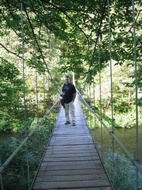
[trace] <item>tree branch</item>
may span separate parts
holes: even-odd
[[[42,59],[44,63],[45,64],[49,75],[51,79],[51,81],[53,81],[52,76],[48,67],[45,60],[40,46],[37,39],[35,34],[34,31],[33,27],[28,14],[25,4],[23,2],[23,4],[27,18],[30,25],[30,27],[32,31],[33,36],[38,47],[40,53],[42,57]]]
[[[101,33],[101,29],[102,23],[106,8],[107,0],[105,0],[105,1],[102,12],[100,20],[100,24],[98,29],[97,36],[95,43],[94,50],[93,48],[92,58],[89,66],[88,73],[89,73],[92,66],[94,62],[95,53],[98,41]]]
[[[84,35],[87,40],[88,44],[88,49],[89,47],[89,41],[87,36],[80,26],[75,22],[74,21],[66,12],[66,11],[54,4],[48,1],[49,2],[45,1],[43,2],[45,2],[51,5],[57,9],[61,12],[64,13],[65,16],[76,26],[77,26],[77,27]],[[42,1],[43,1],[43,0],[42,0]]]
[[[14,52],[13,52],[8,49],[2,44],[0,42],[0,46],[1,46],[8,52],[20,58],[21,60],[22,57],[18,55]]]

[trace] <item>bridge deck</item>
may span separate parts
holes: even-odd
[[[91,135],[89,131],[83,114],[80,105],[77,99],[75,104],[76,110],[76,126],[68,125],[64,125],[65,121],[64,112],[63,108],[61,108],[57,122],[52,135],[51,139],[44,155],[43,160],[40,167],[34,183],[32,189],[33,190],[53,190],[61,189],[68,190],[66,189],[75,190],[79,189],[82,190],[112,190],[112,188],[103,167]]]

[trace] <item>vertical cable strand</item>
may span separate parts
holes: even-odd
[[[27,117],[26,112],[26,98],[25,83],[25,69],[24,56],[24,52],[25,54],[24,49],[24,45],[25,47],[24,40],[24,30],[23,15],[23,0],[20,0],[21,4],[21,33],[22,45],[21,49],[22,47],[22,66],[23,72],[22,70],[23,78],[23,82],[24,88],[23,92],[24,106],[24,115],[25,127],[26,125],[26,121]]]
[[[35,83],[36,89],[36,116],[38,119],[38,111],[39,107],[38,94],[38,73],[37,69],[36,67],[35,75],[35,81],[36,85]],[[37,68],[36,57],[36,44],[34,40],[34,60],[36,64],[36,66]],[[38,122],[38,121],[37,120],[37,122]]]
[[[24,41],[24,24],[23,19],[24,21],[23,12],[23,0],[20,0],[21,10],[21,31],[22,47],[22,60],[23,76],[23,83],[24,87],[23,94],[24,98],[23,96],[24,102],[24,121],[25,131],[25,135],[27,135],[27,125],[26,123],[27,119],[27,115],[26,100],[26,95],[25,80],[25,69],[24,54],[25,54],[24,50],[25,46]],[[29,168],[28,153],[28,149],[26,144],[26,150],[27,158],[26,162],[27,160],[27,167],[28,177],[27,175],[28,179],[28,189],[30,190],[30,186],[29,173]]]
[[[45,90],[45,71],[43,74],[43,88],[44,100],[44,115],[46,112],[46,107],[45,104],[46,106],[45,101],[46,101],[45,98],[46,100],[45,93],[46,93]]]
[[[110,86],[111,90],[110,88],[111,94],[111,112],[112,126],[112,131],[114,131],[114,127],[113,123],[114,119],[113,118],[113,88],[112,81],[113,83],[112,76],[112,53],[111,49],[112,45],[111,38],[111,26],[110,21],[111,23],[110,12],[110,7],[109,9],[110,5],[109,0],[108,1],[108,24],[109,36],[108,41],[109,39],[109,49],[110,63]]]
[[[135,15],[135,11],[134,0],[132,0],[132,9],[133,25],[133,35],[134,51],[134,65],[135,81],[135,98],[136,114],[136,158],[137,162],[139,160],[138,147],[139,143],[138,136],[138,83],[137,68],[137,61],[136,46],[136,28]],[[138,169],[136,169],[137,174],[136,175],[136,189],[138,189]]]
[[[112,81],[113,83],[112,76],[112,54],[111,47],[112,49],[111,34],[111,25],[110,10],[110,2],[111,1],[107,0],[108,8],[108,36],[109,34],[108,38],[109,44],[109,48],[110,64],[110,84],[111,100],[111,121],[112,131],[114,134],[114,125],[113,110],[113,88]],[[114,165],[114,140],[112,137],[112,161]],[[112,181],[113,179],[113,165],[112,167]]]
[[[103,136],[102,121],[102,92],[101,77],[101,70],[100,55],[100,43],[98,43],[98,58],[99,72],[99,87],[100,101],[100,118],[101,132],[101,157],[103,161]]]
[[[96,114],[96,96],[95,83],[95,68],[93,71],[93,92],[94,106],[94,111]],[[94,124],[93,128],[94,126],[94,130],[95,140],[97,135],[96,133],[97,125],[97,121],[95,115],[94,116]]]

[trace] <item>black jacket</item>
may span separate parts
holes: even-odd
[[[71,102],[73,100],[73,96],[76,92],[75,86],[71,83],[66,83],[64,84],[62,89],[64,102],[67,103]]]

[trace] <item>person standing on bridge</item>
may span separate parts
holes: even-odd
[[[65,125],[67,125],[71,123],[70,120],[69,112],[70,112],[72,120],[72,125],[74,126],[76,125],[75,114],[75,108],[74,103],[76,95],[76,89],[72,82],[71,81],[70,77],[68,76],[66,76],[66,81],[62,88],[62,96],[64,100],[65,110],[65,114],[66,120]]]

